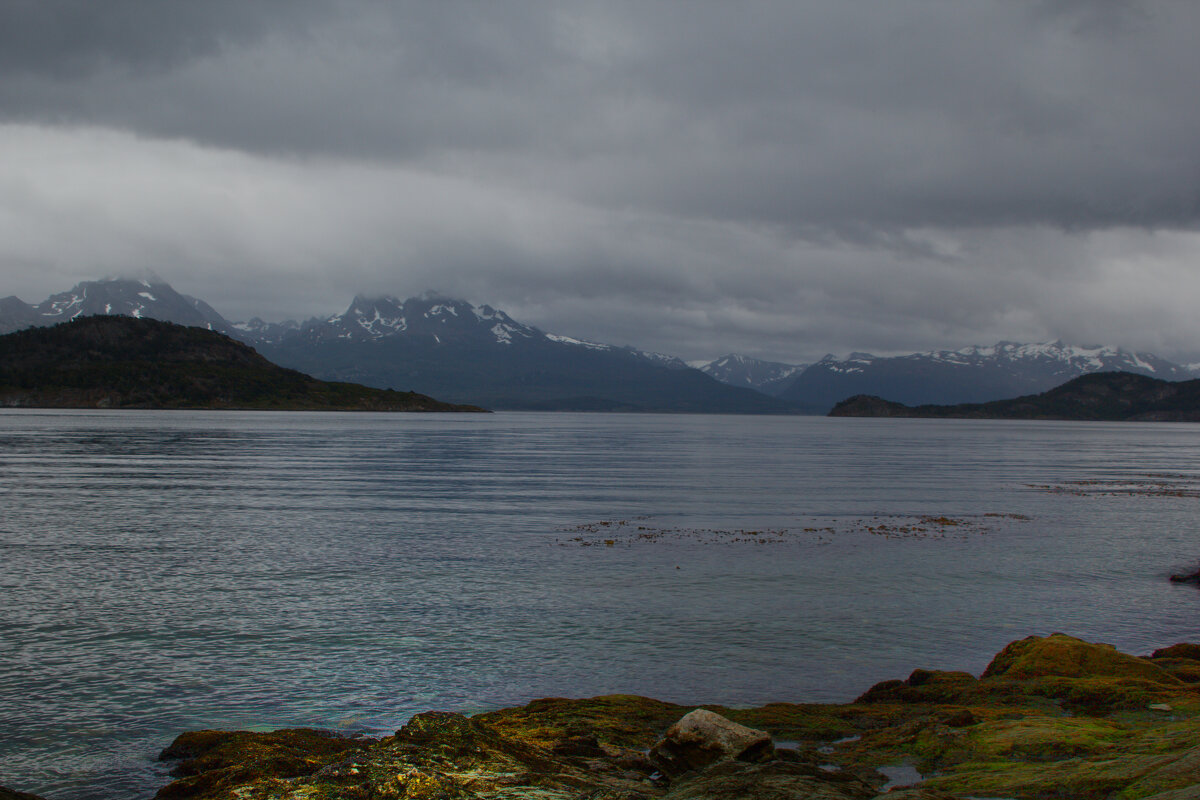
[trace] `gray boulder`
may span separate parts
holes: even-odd
[[[687,714],[667,730],[665,737],[651,749],[650,758],[666,776],[675,777],[723,760],[735,760],[754,762],[769,760],[775,751],[772,740],[766,732],[743,726],[705,709],[698,709]]]

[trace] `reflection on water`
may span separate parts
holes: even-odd
[[[775,700],[845,700],[874,683],[921,667],[981,670],[992,653],[1015,637],[1058,630],[1140,651],[1198,636],[1200,593],[1164,579],[1200,557],[1192,530],[1198,498],[1191,493],[1049,492],[1043,487],[1090,480],[1117,482],[1157,472],[1187,484],[1200,460],[1200,426],[1168,425],[545,414],[472,416],[194,412],[4,412],[0,425],[0,783],[65,799],[148,797],[164,779],[152,757],[177,733],[191,728],[308,725],[389,732],[419,709],[480,710],[544,696],[633,692],[681,702],[760,703]]]

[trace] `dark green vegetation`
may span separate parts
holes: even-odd
[[[1082,376],[1041,394],[977,404],[907,406],[873,396],[857,395],[838,403],[828,415],[850,417],[889,417],[1119,421],[1200,421],[1200,380],[1169,382],[1127,372],[1105,372]]]
[[[131,408],[410,411],[478,411],[483,409],[450,405],[416,393],[376,389],[350,383],[330,383],[272,364],[251,348],[213,331],[153,320],[111,316],[81,318],[50,328],[35,328],[0,336],[0,406],[55,408]]]
[[[904,764],[905,783],[920,785],[888,793],[889,800],[949,800],[973,797],[1076,800],[1194,800],[1200,796],[1200,644],[1178,644],[1142,658],[1124,654],[1111,647],[1058,634],[1015,641],[998,654],[979,678],[964,672],[916,670],[906,679],[880,682],[852,703],[839,705],[775,703],[750,710],[705,706],[726,719],[771,735],[774,746],[721,749],[714,738],[671,741],[692,749],[686,764],[662,761],[668,728],[696,707],[619,694],[582,700],[552,698],[472,717],[443,712],[420,713],[393,735],[375,741],[302,729],[264,733],[203,731],[183,734],[162,753],[177,780],[159,791],[158,798],[215,800],[380,800],[387,798],[451,800],[538,798],[542,800],[715,800],[719,798],[868,800],[889,789],[887,772]]]

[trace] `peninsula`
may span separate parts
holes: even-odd
[[[0,336],[0,408],[204,409],[371,411],[485,411],[480,407],[448,404],[419,393],[379,389],[353,383],[324,381],[273,364],[250,347],[211,330],[140,318],[92,315],[48,328],[32,328]]]
[[[1081,376],[1043,393],[983,403],[909,406],[868,395],[856,395],[840,402],[828,414],[835,417],[899,417],[924,418],[1076,420],[1085,421],[1200,421],[1200,379],[1174,382],[1126,372],[1102,372]]]

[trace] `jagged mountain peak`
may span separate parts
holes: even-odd
[[[179,293],[159,276],[149,270],[137,270],[127,275],[80,282],[67,291],[52,295],[36,306],[27,306],[21,327],[51,325],[80,317],[98,315],[125,316],[154,319],[229,333],[232,329],[229,323],[206,303]]]
[[[694,365],[701,371],[713,378],[729,385],[751,388],[775,396],[784,389],[789,382],[807,366],[806,364],[792,364],[763,360],[740,354],[730,353],[710,362]]]
[[[464,343],[470,342],[509,345],[517,339],[543,338],[543,334],[535,328],[517,323],[506,314],[486,305],[476,306],[466,300],[450,297],[439,292],[429,291],[403,300],[391,295],[357,294],[346,311],[323,320],[313,320],[303,326],[303,335],[310,340],[325,341],[336,339],[363,340],[380,340],[401,334],[431,339],[435,344]]]

